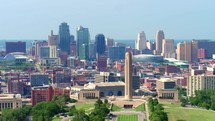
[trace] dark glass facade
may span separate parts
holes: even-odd
[[[61,51],[66,52],[69,54],[70,54],[70,34],[69,25],[66,23],[61,23],[61,25],[59,27],[59,36],[60,42],[59,46],[61,50]]]
[[[26,42],[22,42],[21,41],[17,42],[8,42],[4,43],[6,44],[6,53],[9,54],[7,53],[17,52],[21,52],[26,53]]]
[[[114,61],[121,60],[125,58],[125,46],[119,46],[117,47],[109,47],[108,50],[108,58],[109,58]]]
[[[175,82],[164,82],[164,89],[174,89],[176,85],[175,86]]]
[[[205,40],[192,40],[197,42],[198,48],[201,48],[205,49],[205,56],[207,59],[211,59],[213,54],[215,53],[215,48],[214,50],[215,45],[215,41]]]
[[[99,34],[95,36],[95,50],[97,54],[98,52],[98,55],[104,55],[105,53],[105,36],[103,34]]]

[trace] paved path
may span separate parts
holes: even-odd
[[[116,112],[109,112],[112,113],[114,115],[112,119],[112,120],[109,121],[117,121],[117,116],[120,115],[131,115],[135,114],[138,115],[138,121],[144,121],[145,117],[145,116],[144,112],[140,111],[120,111]]]
[[[148,106],[148,102],[146,102],[145,105],[146,113],[147,121],[151,121],[149,119],[149,113]]]

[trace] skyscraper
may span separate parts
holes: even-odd
[[[177,45],[177,51],[176,49],[177,56],[177,60],[185,60],[185,50],[184,43],[179,42]]]
[[[143,31],[139,33],[138,32],[138,36],[136,41],[135,46],[136,49],[141,51],[145,49],[146,49],[146,37],[144,32]]]
[[[125,74],[125,99],[127,100],[131,100],[132,98],[132,56],[131,52],[126,52],[125,57],[125,72],[124,70]]]
[[[186,42],[185,40],[184,44],[185,52],[184,60],[185,60],[189,62],[193,61],[192,60],[192,47],[191,49],[192,45],[191,47],[191,42]]]
[[[90,42],[89,45],[89,59],[91,60],[95,60],[96,58],[95,47],[95,43],[94,42]]]
[[[175,58],[174,47],[174,40],[172,39],[163,39],[162,46],[162,56],[164,56],[166,58]]]
[[[215,48],[214,50],[215,45],[215,41],[205,40],[195,40],[195,39],[191,42],[196,42],[196,46],[198,46],[198,48],[202,48],[205,49],[205,58],[210,59],[211,59],[213,54],[215,54]]]
[[[81,26],[79,27],[78,27],[76,31],[77,31],[77,42],[76,44],[77,48],[76,46],[77,51],[75,52],[77,52],[77,56],[79,56],[81,60],[87,60],[89,57],[89,48],[90,36],[88,28],[85,28]]]
[[[108,50],[108,47],[110,47],[114,46],[114,40],[110,38],[106,38],[106,46]]]
[[[116,61],[120,60],[125,59],[125,49],[126,51],[125,46],[116,46],[118,47],[114,46],[116,47],[109,47],[108,50],[108,58],[111,60]]]
[[[107,71],[107,57],[104,55],[98,55],[97,53],[96,57],[97,55],[96,59],[97,63],[97,70],[101,72],[103,72]]]
[[[95,52],[99,54],[97,55],[104,55],[105,53],[105,36],[102,34],[97,34],[95,37]]]
[[[191,52],[192,53],[191,60],[193,62],[197,62],[198,52],[198,42],[196,41],[192,41],[191,44],[191,49],[192,47]]]
[[[70,54],[71,56],[75,56],[76,54],[76,43],[74,35],[71,35],[70,38]]]
[[[39,51],[41,51],[41,47],[48,46],[48,42],[46,41],[39,41],[35,40],[35,56],[36,58],[40,57],[41,52]]]
[[[163,31],[162,30],[158,30],[156,34],[156,50],[159,55],[162,51],[162,40],[165,39],[165,36]]]
[[[59,37],[60,43],[59,48],[60,46],[61,51],[66,52],[69,54],[70,54],[70,34],[69,25],[68,24],[64,22],[65,23],[61,23],[61,25],[59,27]]]
[[[59,42],[59,40],[58,35],[54,35],[53,32],[53,30],[51,30],[51,35],[48,36],[48,45],[51,46],[58,46]]]

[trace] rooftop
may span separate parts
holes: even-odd
[[[118,81],[120,82],[107,82],[93,83],[89,83],[84,85],[84,89],[95,89],[95,87],[106,87],[119,86],[124,86],[124,82]]]
[[[17,98],[21,98],[21,95],[19,94],[14,95],[16,94],[0,94],[0,99],[10,99]]]
[[[174,82],[174,80],[171,80],[173,79],[166,77],[162,77],[164,78],[161,78],[157,81],[164,82]]]

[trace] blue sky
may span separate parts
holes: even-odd
[[[107,37],[118,39],[136,39],[138,32],[145,31],[147,39],[154,39],[157,30],[162,29],[164,31],[166,38],[181,39],[215,39],[215,13],[214,15],[215,7],[215,0],[0,0],[0,39],[47,39],[47,37],[50,33],[50,30],[54,30],[54,34],[58,34],[58,27],[61,22],[67,22],[70,26],[71,35],[72,34],[76,35],[75,29],[80,25],[90,28],[91,39],[94,39],[95,35],[102,32]]]

